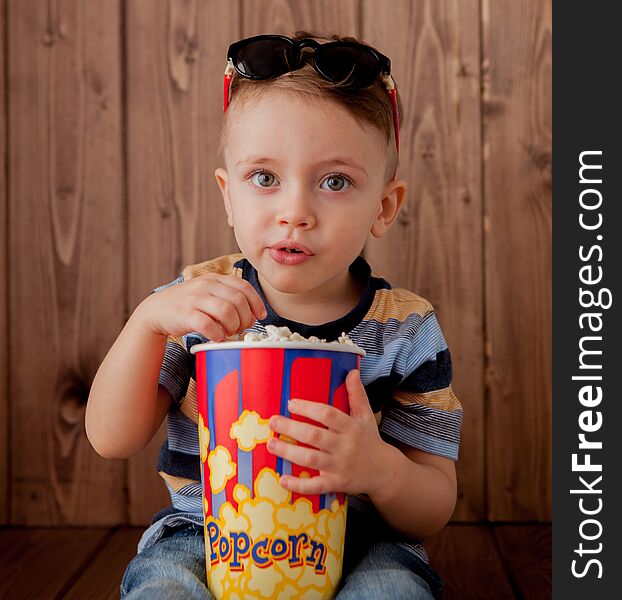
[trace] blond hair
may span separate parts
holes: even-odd
[[[392,106],[384,84],[379,77],[370,87],[360,90],[345,89],[340,84],[331,82],[323,78],[307,61],[300,69],[269,80],[252,80],[239,76],[235,71],[231,81],[231,102],[224,116],[218,147],[218,152],[222,157],[228,141],[228,126],[231,109],[239,108],[249,101],[260,96],[266,88],[282,90],[296,95],[304,100],[317,98],[335,102],[346,109],[358,123],[371,125],[381,132],[387,144],[387,161],[385,171],[385,182],[390,180],[397,168],[399,159],[396,147]],[[304,31],[296,31],[292,39],[312,38],[321,43],[332,41],[360,42],[355,38],[335,34],[331,36]],[[402,106],[400,96],[396,92],[398,109],[399,127],[402,122]]]

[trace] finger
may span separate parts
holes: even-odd
[[[195,310],[190,321],[190,328],[194,331],[201,333],[203,335],[209,340],[216,342],[223,341],[226,337],[226,333],[221,324],[209,315],[199,310]]]
[[[326,476],[321,475],[312,477],[297,477],[290,475],[282,475],[280,478],[280,484],[286,489],[295,493],[312,495],[315,494],[335,493],[334,484],[331,484],[331,479]]]
[[[227,336],[230,336],[239,331],[241,324],[240,317],[234,304],[227,300],[215,295],[206,295],[199,303],[198,309],[213,319],[218,321]]]
[[[276,438],[272,438],[267,442],[267,447],[270,452],[300,466],[320,470],[326,467],[330,462],[331,458],[324,452],[314,449],[297,445]]]
[[[229,275],[220,278],[218,282],[232,287],[243,293],[246,297],[251,310],[257,319],[264,319],[267,315],[266,308],[257,290],[247,281],[234,275]]]
[[[350,416],[335,407],[323,403],[299,399],[291,399],[288,404],[288,408],[291,413],[307,417],[325,426],[335,432],[342,432],[346,430],[350,424]]]
[[[285,435],[291,438],[314,447],[320,450],[329,451],[335,447],[335,434],[329,430],[299,421],[279,416],[274,416],[269,420],[269,425],[272,430]]]
[[[353,369],[348,374],[346,378],[346,386],[349,400],[351,416],[366,416],[372,412],[368,397],[360,377],[360,371],[357,369]]]
[[[256,317],[253,313],[247,297],[240,289],[226,284],[219,280],[216,285],[212,288],[212,293],[216,296],[231,303],[235,308],[238,314],[240,325],[239,332],[252,326],[256,319]]]

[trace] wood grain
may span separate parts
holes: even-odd
[[[487,383],[488,394],[487,419],[488,519],[493,520],[550,520],[551,514],[551,239],[551,2],[496,3],[485,0],[483,4],[483,40],[484,190],[486,245],[485,254]]]
[[[10,442],[9,431],[9,372],[8,368],[9,358],[9,321],[8,317],[9,295],[9,275],[7,269],[7,240],[9,233],[9,227],[7,207],[6,140],[7,136],[6,105],[4,100],[6,91],[6,74],[4,66],[6,62],[5,50],[6,32],[5,16],[6,12],[6,0],[0,0],[0,232],[2,232],[0,244],[0,281],[5,283],[0,290],[0,526],[9,522],[9,446]]]
[[[134,528],[123,528],[116,531],[106,540],[106,544],[97,555],[79,575],[76,581],[63,595],[63,600],[90,600],[101,599],[111,600],[118,599],[120,584],[127,565],[136,554],[137,545],[143,530]]]
[[[107,529],[55,529],[12,528],[0,531],[0,562],[2,573],[0,580],[0,597],[6,600],[22,600],[26,598],[55,598],[61,591],[79,572],[83,570],[110,534]]]
[[[0,233],[0,281],[6,283],[0,289],[0,443],[0,525],[7,524],[9,520],[9,452],[10,445],[9,424],[9,408],[8,321],[8,293],[9,283],[7,267],[8,256],[7,251],[8,228],[7,195],[7,179],[6,166],[7,154],[6,141],[8,133],[5,98],[6,60],[5,48],[6,34],[6,0],[0,0]]]
[[[550,520],[551,504],[551,1],[510,3],[470,0],[392,0],[381,5],[370,0],[299,2],[288,0],[171,0],[153,2],[0,1],[0,83],[0,160],[4,159],[0,185],[0,281],[0,365],[0,524],[147,524],[153,513],[171,501],[155,468],[165,426],[145,451],[127,463],[100,459],[84,436],[84,407],[93,375],[130,313],[155,286],[175,278],[185,265],[238,250],[212,173],[223,161],[215,153],[222,117],[222,77],[228,43],[245,36],[270,32],[290,34],[299,29],[354,35],[390,56],[404,105],[399,176],[408,182],[408,200],[403,214],[384,239],[369,241],[364,255],[394,286],[412,289],[433,302],[454,362],[454,388],[464,408],[456,520]]]
[[[445,581],[444,600],[490,600],[513,599],[514,595],[505,574],[503,566],[496,549],[490,530],[483,526],[455,524],[445,527],[442,531],[426,541],[424,545],[428,553],[431,565]]]
[[[526,600],[543,600],[552,598],[552,531],[550,525],[505,525],[493,527],[493,534],[497,541],[502,561],[507,564],[509,573],[515,588],[520,591],[520,597]]]
[[[222,115],[222,81],[228,45],[239,36],[239,7],[237,2],[169,0],[155,3],[126,2],[127,152],[129,214],[128,272],[129,276],[128,305],[130,312],[157,286],[176,278],[184,266],[238,250],[228,225],[213,172],[219,164],[216,147]],[[129,461],[128,484],[130,499],[130,524],[147,524],[153,513],[171,502],[165,486],[155,469],[159,449],[166,436],[166,425],[160,431],[143,452]]]
[[[244,37],[266,33],[273,33],[291,36],[298,30],[305,30],[310,32],[331,35],[336,32],[342,35],[358,35],[359,23],[359,3],[355,0],[343,0],[339,2],[328,0],[319,0],[315,2],[298,2],[294,0],[245,0],[243,4],[243,11],[242,20]]]
[[[479,47],[479,17],[477,1],[412,2],[404,0],[391,3],[393,10],[380,10],[372,0],[363,2],[363,38],[389,56],[403,103],[403,123],[400,138],[400,166],[397,177],[407,181],[407,199],[400,217],[383,239],[369,238],[365,255],[372,266],[395,286],[409,289],[428,299],[434,306],[453,359],[454,368],[453,387],[464,408],[460,455],[457,464],[459,495],[454,518],[462,520],[481,519],[484,513],[483,341],[480,146]]]
[[[135,554],[136,546],[142,530],[134,528],[120,528],[115,530],[13,528],[0,531],[0,594],[3,599],[52,598],[107,600],[119,597],[119,583],[128,563]],[[543,600],[551,597],[551,525],[506,525],[493,528],[479,524],[461,525],[453,524],[425,542],[432,567],[443,577],[445,584],[444,600],[474,599],[523,598]]]
[[[9,115],[11,130],[9,153],[10,185],[10,216],[9,241],[11,282],[9,320],[17,325],[10,330],[12,523],[19,524],[112,524],[124,520],[123,465],[118,461],[104,461],[94,453],[84,433],[84,411],[90,385],[98,366],[122,325],[124,309],[123,182],[122,177],[119,12],[119,0],[94,4],[75,0],[59,3],[10,1],[8,5]]]

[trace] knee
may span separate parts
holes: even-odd
[[[144,580],[136,585],[132,585],[129,589],[124,590],[122,585],[121,597],[127,600],[151,600],[155,598],[182,600],[213,600],[213,598],[202,584],[198,580],[190,578],[186,576],[170,578],[156,576],[148,580]]]
[[[382,598],[390,598],[394,600],[433,600],[433,596],[428,585],[424,579],[411,571],[400,569],[386,568],[366,572],[360,571],[352,573],[348,576],[342,589],[338,596],[338,600],[350,600],[367,598],[371,599]]]
[[[120,592],[122,597],[151,599],[156,597],[169,598],[198,598],[207,599],[211,598],[205,585],[194,566],[177,563],[168,558],[147,552],[136,555],[128,565],[122,579]],[[203,563],[197,567],[204,571],[205,567]]]

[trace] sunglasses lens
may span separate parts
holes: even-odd
[[[292,70],[295,61],[294,50],[292,45],[283,40],[273,40],[269,39],[253,41],[239,50],[235,59],[235,67],[245,76],[257,79],[265,79],[278,76]]]
[[[338,46],[330,48],[323,48],[315,54],[316,64],[327,78],[334,82],[342,82],[346,85],[357,88],[361,88],[371,85],[380,73],[381,67],[375,56],[363,48],[346,46]]]

